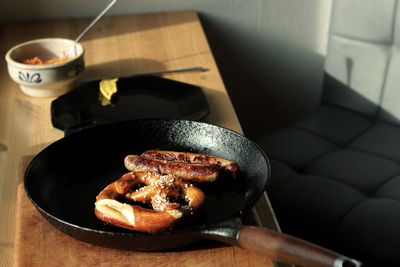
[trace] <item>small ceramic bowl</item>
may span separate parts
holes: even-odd
[[[7,64],[9,74],[14,81],[20,85],[22,92],[29,96],[38,97],[52,97],[61,95],[69,91],[75,86],[75,82],[79,75],[84,69],[84,49],[82,45],[77,43],[75,48],[76,53],[72,53],[73,56],[66,57],[70,49],[74,44],[74,40],[59,38],[48,38],[44,39],[37,39],[19,44],[13,47],[7,52],[5,57]],[[37,63],[40,58],[40,64],[28,64],[23,62],[35,58]],[[48,64],[46,61],[54,61]]]

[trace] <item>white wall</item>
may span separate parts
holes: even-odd
[[[244,130],[251,137],[256,137],[277,127],[282,126],[304,114],[316,105],[319,98],[330,13],[332,0],[136,0],[119,0],[108,14],[121,14],[175,10],[195,10],[199,11],[209,41]],[[91,0],[0,0],[0,21],[51,18],[67,18],[95,16],[109,1]]]

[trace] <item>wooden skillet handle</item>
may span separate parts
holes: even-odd
[[[238,245],[244,249],[263,255],[280,262],[309,267],[357,267],[361,266],[361,263],[353,259],[351,259],[303,240],[284,234],[271,230],[249,226],[245,226],[240,229],[237,238]]]

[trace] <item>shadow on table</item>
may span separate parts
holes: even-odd
[[[150,71],[161,71],[166,70],[166,66],[162,63],[158,61],[150,59],[138,58],[130,59],[115,60],[98,64],[87,66],[82,75],[80,79],[81,81],[108,78],[129,76],[144,73]]]
[[[3,151],[7,151],[8,150],[7,146],[1,143],[0,144],[0,152]]]

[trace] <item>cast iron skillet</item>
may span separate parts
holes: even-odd
[[[355,261],[297,239],[270,230],[241,225],[240,221],[231,218],[239,218],[242,211],[251,208],[265,189],[270,173],[270,166],[266,156],[257,145],[240,134],[224,128],[204,123],[180,120],[133,120],[102,125],[76,132],[52,144],[39,153],[30,163],[25,173],[24,182],[26,193],[36,207],[49,222],[65,233],[80,240],[94,244],[107,247],[140,251],[153,251],[166,250],[184,246],[201,239],[214,239],[238,246],[271,257],[275,260],[299,265],[318,266],[356,266]],[[94,204],[96,195],[107,185],[128,171],[124,168],[123,159],[128,154],[139,154],[148,149],[160,149],[197,152],[220,156],[237,162],[242,170],[236,179],[226,177],[212,185],[200,186],[206,192],[206,202],[201,217],[192,222],[182,225],[173,230],[159,234],[148,234],[125,230],[106,225],[98,220],[94,214]]]

